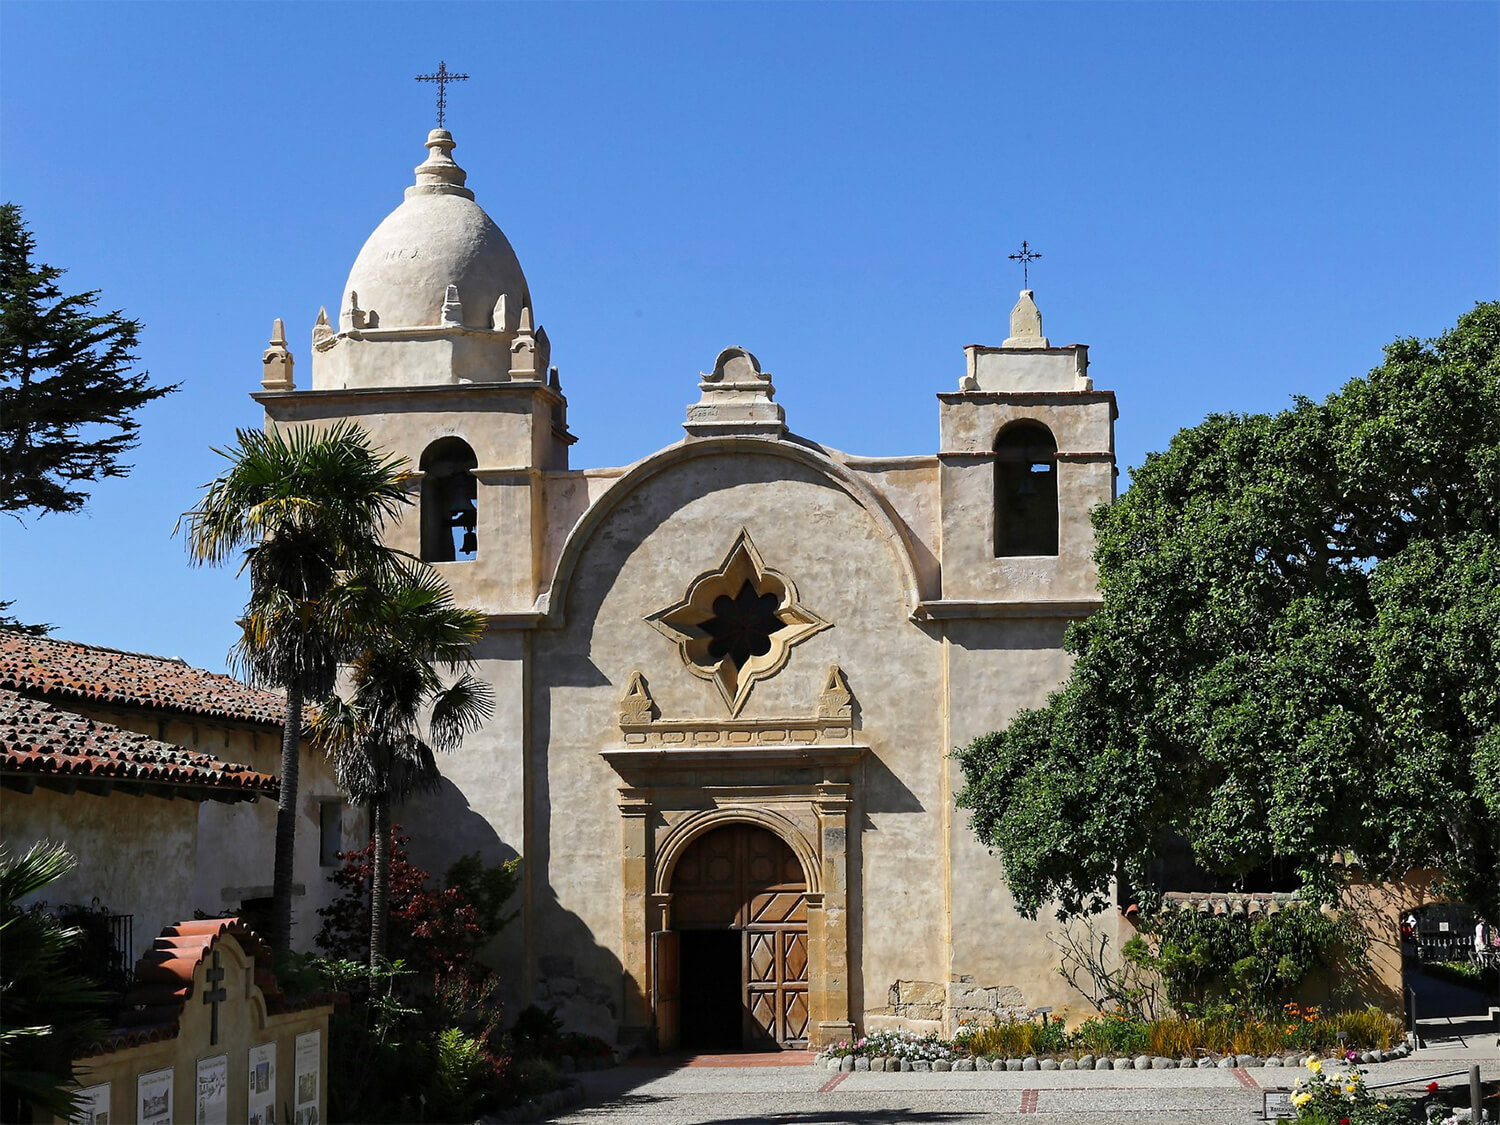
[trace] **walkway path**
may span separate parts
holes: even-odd
[[[780,1056],[703,1057],[666,1063],[643,1062],[582,1076],[588,1102],[555,1119],[568,1125],[747,1125],[758,1122],[789,1122],[799,1125],[841,1125],[864,1122],[921,1125],[984,1121],[1030,1115],[1085,1125],[1244,1125],[1259,1118],[1264,1088],[1289,1088],[1296,1072],[1273,1069],[1092,1072],[836,1073],[814,1069],[800,1056],[793,1065],[777,1065]],[[1439,1043],[1407,1060],[1368,1067],[1370,1083],[1418,1078],[1479,1064],[1486,1082],[1500,1081],[1500,1054],[1492,1033],[1482,1041]]]

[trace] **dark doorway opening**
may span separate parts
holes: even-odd
[[[726,930],[684,930],[680,936],[681,1046],[695,1050],[739,1049],[743,1044],[742,961],[740,931]]]

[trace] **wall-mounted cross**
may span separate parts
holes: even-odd
[[[219,950],[214,950],[212,956],[212,967],[205,971],[205,984],[218,987],[206,988],[203,995],[203,1003],[211,1005],[211,1034],[210,1045],[216,1045],[218,1033],[218,1004],[227,1000],[227,992],[222,983],[226,975],[225,969],[221,967]]]
[[[1029,263],[1043,256],[1038,252],[1034,252],[1030,250],[1028,242],[1024,239],[1020,252],[1009,254],[1008,259],[1019,261],[1023,266],[1023,289],[1029,289]]]
[[[446,104],[446,87],[448,83],[468,80],[470,76],[466,74],[455,74],[447,71],[445,61],[440,60],[440,66],[434,74],[415,76],[415,80],[435,82],[437,86],[437,125],[439,129],[444,128]]]

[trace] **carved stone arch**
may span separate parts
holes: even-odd
[[[736,436],[702,439],[673,445],[636,463],[601,494],[576,523],[562,547],[549,589],[538,598],[536,607],[550,626],[562,625],[573,577],[582,555],[593,536],[630,494],[664,471],[699,457],[738,453],[785,458],[819,472],[870,516],[895,559],[908,615],[914,613],[922,597],[914,551],[907,532],[880,496],[853,472],[816,447],[755,437]]]
[[[783,841],[793,852],[802,868],[809,895],[820,895],[822,891],[821,864],[817,847],[795,823],[773,810],[760,808],[731,806],[703,810],[688,817],[673,826],[659,845],[653,880],[653,893],[660,895],[669,894],[677,862],[692,843],[709,832],[730,824],[745,823],[766,829]]]

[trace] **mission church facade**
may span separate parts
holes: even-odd
[[[516,1002],[555,1005],[567,1025],[628,1044],[814,1046],[887,1025],[935,1029],[1040,1005],[1077,1002],[1058,976],[1050,922],[1017,915],[998,863],[977,841],[953,798],[960,781],[949,751],[1042,701],[1067,675],[1063,630],[1097,606],[1089,510],[1115,496],[1114,395],[1093,388],[1084,345],[1050,346],[1029,291],[1023,291],[1002,346],[970,346],[954,390],[937,393],[939,448],[916,456],[854,457],[793,433],[756,356],[731,346],[700,377],[681,441],[622,468],[574,468],[565,397],[519,261],[503,233],[475,201],[447,130],[437,129],[402,203],[370,235],[349,273],[336,323],[322,313],[313,332],[310,387],[299,389],[279,321],[255,397],[275,426],[357,421],[383,449],[411,460],[415,503],[389,540],[435,564],[460,600],[489,614],[476,671],[495,690],[495,717],[443,763],[443,790],[400,811],[417,857],[438,870],[462,853],[523,857],[522,911],[493,952]]]

